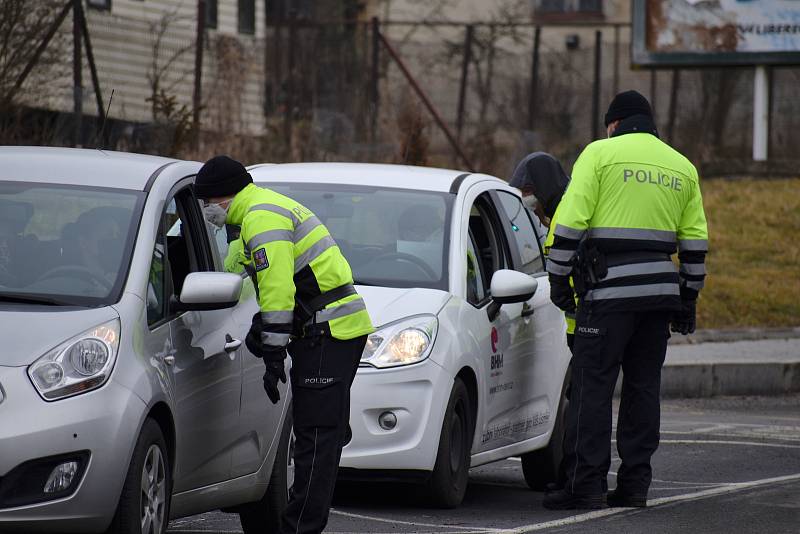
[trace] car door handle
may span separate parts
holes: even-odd
[[[521,317],[528,317],[534,315],[535,309],[534,307],[529,305],[530,304],[525,303],[522,308]]]
[[[231,337],[230,334],[226,334],[226,342],[224,346],[225,352],[230,353],[236,351],[242,345],[242,341]]]

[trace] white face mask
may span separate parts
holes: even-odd
[[[531,210],[534,210],[535,206],[538,201],[538,200],[535,195],[530,194],[532,195],[526,195],[522,197],[522,200],[523,204]]]
[[[219,228],[221,228],[225,225],[227,217],[227,208],[223,208],[221,204],[212,203],[207,205],[203,208],[204,218],[210,223]]]

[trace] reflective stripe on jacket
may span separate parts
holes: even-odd
[[[558,223],[553,225],[553,241],[548,260],[548,272],[553,276],[563,276],[574,258],[581,239],[586,237],[588,247],[595,246],[607,257],[608,273],[583,297],[596,310],[678,309],[681,297],[691,299],[696,297],[704,282],[708,234],[697,171],[686,158],[651,133],[629,132],[589,144],[575,163],[571,181],[559,207]],[[679,250],[680,270],[676,269],[669,256]]]
[[[558,215],[558,206],[551,220],[550,227],[544,245],[544,250],[545,256],[549,256],[550,249],[554,240],[554,228],[556,227]],[[574,334],[575,330],[575,314],[564,312],[565,317],[567,334]],[[571,266],[560,267],[556,268],[562,273],[569,275],[572,269]],[[574,288],[574,283],[571,275],[569,279],[570,286]],[[578,298],[576,294],[575,299],[577,305],[578,302]],[[548,259],[548,270],[550,267],[550,263]]]
[[[250,184],[236,195],[229,209],[227,223],[241,225],[242,259],[255,270],[259,291],[259,302],[264,328],[261,341],[276,348],[284,346],[290,341],[296,310],[316,297],[329,291],[353,283],[352,273],[349,265],[325,226],[312,212],[294,200],[271,190]],[[333,302],[316,314],[317,322],[328,322],[332,337],[345,340],[371,333],[373,328],[363,300],[359,295],[354,294]]]

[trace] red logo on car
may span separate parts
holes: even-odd
[[[491,342],[492,350],[493,354],[498,352],[497,345],[499,341],[499,337],[497,329],[493,327],[491,333]]]

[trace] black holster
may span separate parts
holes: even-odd
[[[573,281],[576,293],[580,298],[596,285],[598,281],[604,279],[608,273],[607,260],[606,255],[595,246],[587,245],[585,240],[580,245],[577,252],[575,261]]]

